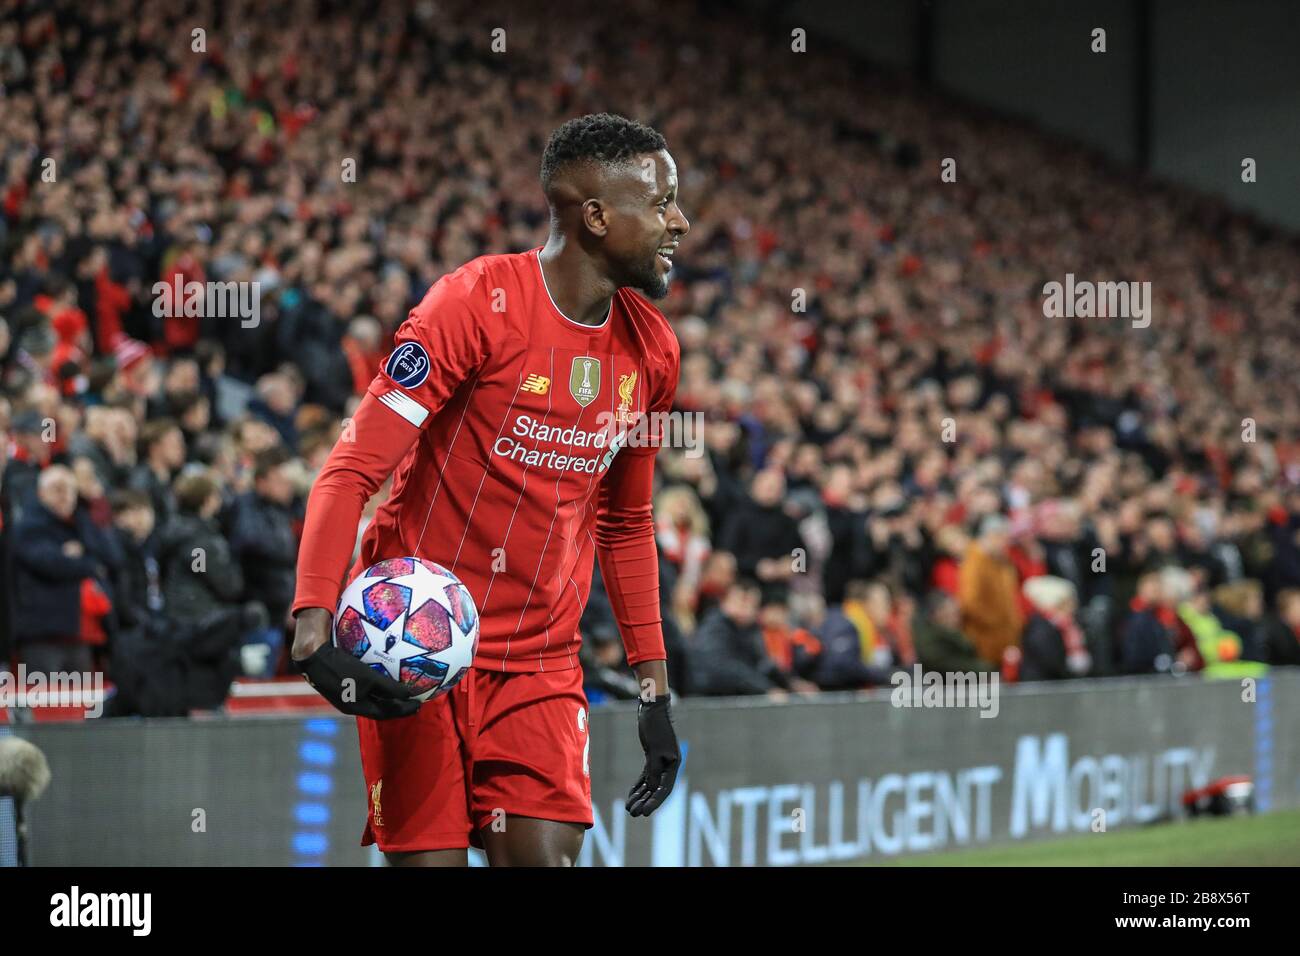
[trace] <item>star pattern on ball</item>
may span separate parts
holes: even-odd
[[[364,594],[372,585],[384,583],[390,579],[388,574],[370,574],[372,568],[366,570],[350,587],[355,589],[357,593]]]
[[[429,600],[434,600],[447,611],[449,616],[454,620],[454,611],[447,592],[448,587],[459,587],[460,583],[456,578],[436,573],[423,563],[415,560],[411,573],[387,578],[387,583],[409,589],[411,594],[408,604],[408,613],[415,613]]]
[[[369,645],[360,659],[364,664],[381,666],[392,679],[400,681],[402,664],[408,660],[427,656],[428,650],[404,639],[407,612],[403,611],[385,628],[379,628],[362,617],[361,623],[366,635]]]

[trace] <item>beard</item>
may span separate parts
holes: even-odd
[[[633,268],[629,273],[626,280],[623,284],[631,287],[643,293],[651,299],[656,300],[664,298],[667,294],[669,289],[669,273],[660,274],[657,270],[657,254],[646,263]]]

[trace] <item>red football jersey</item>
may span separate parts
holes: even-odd
[[[442,564],[467,584],[480,612],[480,643],[474,666],[510,672],[562,669],[577,666],[578,623],[591,587],[593,558],[598,558],[631,663],[664,658],[651,501],[657,436],[638,442],[646,427],[633,428],[640,415],[671,409],[681,361],[677,339],[662,314],[633,290],[619,289],[604,323],[593,327],[567,319],[550,299],[536,249],[526,253],[478,257],[435,283],[396,333],[396,344],[312,488],[304,532],[294,608],[321,606],[333,612],[343,585],[362,505],[391,472],[393,490],[362,538],[359,568],[387,558],[415,555]]]

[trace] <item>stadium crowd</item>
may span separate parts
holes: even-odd
[[[787,695],[885,684],[896,669],[999,670],[1006,679],[1043,680],[1126,674],[1251,674],[1300,661],[1300,390],[1296,390],[1300,244],[1219,204],[1106,165],[1069,144],[944,100],[827,48],[792,53],[788,33],[703,4],[678,17],[645,0],[613,8],[585,2],[500,16],[466,0],[379,3],[364,14],[343,3],[299,2],[276,8],[277,30],[247,2],[9,3],[0,26],[0,405],[6,657],[43,670],[106,668],[125,712],[172,713],[220,705],[234,676],[283,674],[303,497],[408,310],[437,278],[477,255],[540,246],[547,222],[536,171],[548,132],[572,115],[613,109],[663,131],[681,170],[681,202],[694,223],[662,306],[683,346],[677,410],[703,416],[705,451],[661,450],[656,511],[671,684],[685,693]],[[1042,287],[1069,274],[1101,281],[1149,281],[1155,298],[1148,328],[1121,318],[1046,318]],[[591,699],[636,695],[607,602],[596,588],[582,623]],[[162,314],[156,283],[258,282],[258,314]],[[957,181],[940,180],[943,158],[956,158]]]

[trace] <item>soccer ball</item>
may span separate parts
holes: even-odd
[[[334,643],[380,672],[410,687],[421,702],[451,691],[471,666],[478,645],[479,625],[478,611],[467,588],[456,576],[436,563],[413,557],[388,559],[370,566],[345,589],[335,616]]]

